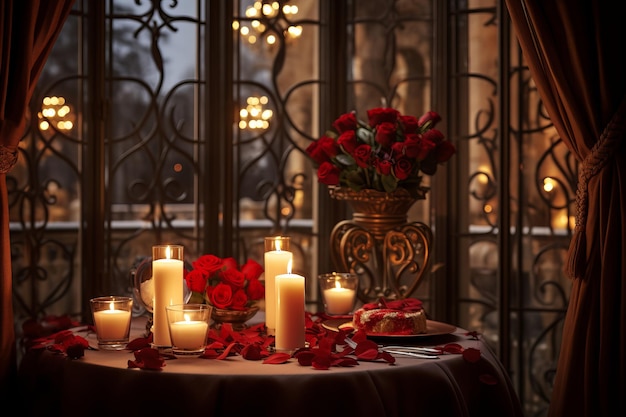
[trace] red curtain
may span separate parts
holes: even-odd
[[[554,0],[506,0],[513,27],[532,75],[545,106],[558,132],[580,163],[577,196],[577,224],[570,248],[566,270],[572,279],[572,291],[563,329],[562,343],[549,411],[549,417],[576,416],[626,416],[626,193],[626,59],[626,3],[591,0],[568,1]]]
[[[10,248],[8,198],[6,183],[6,175],[16,163],[18,155],[17,148],[20,139],[24,132],[26,110],[45,62],[73,5],[74,0],[1,0],[0,5],[0,189],[0,348],[0,397],[10,400],[14,387],[13,379],[17,369],[13,310],[12,303],[12,278]]]

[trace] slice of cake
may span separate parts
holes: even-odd
[[[367,334],[384,336],[385,335],[412,335],[423,334],[427,332],[427,322],[426,315],[420,300],[413,298],[389,301],[382,298],[377,302],[366,304],[361,308],[354,312],[352,325],[357,330],[364,330]]]

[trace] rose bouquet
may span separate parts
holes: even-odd
[[[357,119],[355,112],[343,114],[332,123],[333,129],[309,145],[306,151],[317,166],[317,174],[319,182],[331,186],[346,186],[355,191],[370,189],[390,193],[400,187],[406,189],[413,194],[422,194],[429,189],[422,186],[422,174],[435,175],[438,165],[446,162],[456,153],[456,148],[435,126],[442,119],[438,113],[430,111],[418,118],[408,115],[402,115],[398,110],[391,108],[375,108],[367,111],[368,123]]]
[[[193,293],[190,302],[206,303],[220,309],[224,309],[242,311],[255,305],[257,301],[264,298],[265,290],[263,282],[259,280],[264,271],[263,267],[257,262],[250,259],[240,268],[233,257],[221,258],[214,255],[208,254],[201,256],[191,264],[193,269],[186,272],[185,279],[188,289]]]

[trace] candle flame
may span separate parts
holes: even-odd
[[[292,260],[290,259],[287,264],[287,274],[291,274],[292,272]]]
[[[166,249],[165,253],[166,257],[166,259],[171,259],[171,250],[170,246],[167,246]]]
[[[115,309],[114,306],[114,302],[110,302],[110,310],[114,310]]]
[[[338,288],[342,288],[340,283],[337,279],[337,281],[335,281],[335,287]]]
[[[275,247],[277,251],[280,251],[281,249],[281,238],[276,238],[275,241]]]
[[[187,322],[191,321],[190,317],[189,315],[185,313],[183,316],[184,316],[184,320]]]

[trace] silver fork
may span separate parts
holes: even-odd
[[[402,355],[418,358],[425,359],[437,359],[440,357],[432,353],[439,353],[437,350],[429,348],[414,347],[398,346],[384,346],[378,345],[379,349],[385,352],[393,354]],[[352,339],[346,336],[345,339],[346,344],[352,348],[355,349],[357,345]]]

